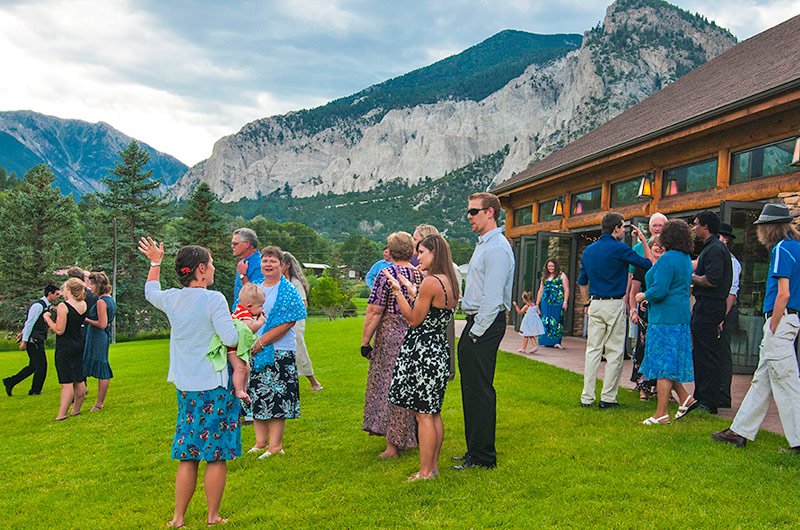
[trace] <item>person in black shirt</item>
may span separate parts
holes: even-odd
[[[693,348],[693,360],[695,376],[695,390],[694,397],[699,408],[713,414],[717,414],[717,407],[724,405],[721,387],[726,353],[720,330],[720,324],[724,321],[726,314],[726,300],[730,291],[733,273],[730,252],[717,236],[720,226],[719,217],[714,212],[704,211],[697,215],[694,221],[695,235],[703,241],[704,247],[698,258],[696,267],[692,278],[693,292],[696,301],[692,311],[691,325]]]

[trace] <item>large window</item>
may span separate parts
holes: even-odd
[[[643,177],[641,176],[635,178],[620,182],[615,183],[611,185],[611,199],[610,203],[612,208],[649,200],[649,197],[638,197],[639,189]]]
[[[563,214],[563,197],[559,197],[551,200],[539,203],[539,221],[544,221],[561,218]]]
[[[716,186],[717,170],[717,158],[707,160],[687,165],[665,170],[663,176],[663,196],[670,196],[684,193],[711,189]]]
[[[528,225],[532,224],[532,208],[530,205],[525,207],[516,209],[514,210],[513,223],[514,226],[519,226]]]
[[[771,144],[739,152],[733,154],[731,162],[731,183],[737,183],[755,179],[787,174],[800,171],[800,167],[790,166],[796,139],[792,138]]]
[[[601,209],[601,202],[602,188],[597,188],[583,192],[572,194],[571,199],[571,214],[576,215],[589,212],[598,211]]]

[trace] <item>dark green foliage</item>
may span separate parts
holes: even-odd
[[[373,263],[379,259],[382,253],[382,247],[365,236],[356,234],[351,234],[341,245],[339,249],[339,254],[345,265],[358,271],[361,276],[364,276],[369,270]]]
[[[143,285],[149,266],[137,249],[138,238],[149,235],[160,240],[166,216],[166,204],[158,192],[161,181],[152,177],[152,170],[145,169],[149,161],[149,155],[135,140],[119,153],[120,160],[104,181],[108,188],[106,193],[99,195],[99,204],[105,209],[106,219],[117,219],[118,265],[118,279],[116,296],[118,305],[117,329],[123,332],[163,326],[163,316],[144,300]],[[164,269],[169,267],[168,259],[165,255]]]
[[[245,226],[252,229],[257,233],[261,247],[272,245],[280,247],[282,250],[291,252],[299,262],[326,263],[331,253],[331,243],[323,238],[312,229],[298,222],[291,222],[281,223],[266,219],[263,215],[259,215],[246,222]]]
[[[183,218],[177,227],[178,233],[178,239],[181,245],[198,245],[208,248],[211,252],[216,270],[215,275],[215,283],[210,287],[226,294],[231,291],[235,275],[235,263],[231,256],[229,244],[229,231],[221,216],[217,211],[219,200],[207,183],[203,180],[188,197]]]
[[[17,176],[15,172],[8,173],[5,167],[0,167],[0,191],[10,189],[20,184],[20,180]]]
[[[285,130],[290,129],[294,133],[314,134],[332,126],[339,126],[345,128],[345,135],[354,143],[361,137],[356,123],[375,124],[390,110],[432,103],[447,99],[479,101],[501,88],[510,80],[522,74],[527,67],[533,64],[545,64],[561,57],[580,46],[582,37],[574,34],[539,35],[515,30],[505,30],[458,54],[404,75],[367,88],[353,95],[333,101],[321,107],[274,117],[278,128],[266,121],[258,121],[245,126],[240,134],[251,140],[257,139],[271,143],[282,143],[285,139]]]
[[[18,329],[24,321],[28,305],[34,300],[42,296],[42,289],[47,283],[60,281],[55,275],[56,270],[76,264],[82,257],[85,250],[82,236],[83,228],[79,220],[78,209],[71,196],[63,196],[58,189],[53,188],[54,175],[46,165],[36,165],[28,171],[20,185],[0,196],[0,252],[0,291],[2,295],[0,306],[0,324],[7,329]]]

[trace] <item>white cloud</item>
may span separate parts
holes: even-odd
[[[800,0],[729,0],[725,1],[711,0],[697,0],[685,2],[684,9],[693,12],[697,11],[720,26],[731,30],[739,39],[743,40],[794,17],[800,13]]]
[[[347,2],[336,0],[284,0],[275,6],[279,12],[287,16],[295,22],[302,24],[316,33],[331,33],[338,36],[344,36],[353,33],[368,32],[374,30],[375,26],[362,15],[353,10],[349,10],[343,5]]]

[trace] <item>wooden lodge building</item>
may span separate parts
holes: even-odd
[[[696,213],[706,209],[718,212],[723,222],[731,224],[736,237],[733,252],[742,263],[739,330],[732,339],[735,370],[750,373],[757,363],[763,317],[761,312],[769,254],[757,241],[753,223],[765,202],[785,202],[797,218],[800,213],[800,167],[791,165],[800,127],[800,15],[737,45],[599,127],[490,190],[499,196],[506,212],[506,232],[518,260],[513,296],[518,300],[523,290],[537,291],[543,263],[554,256],[572,283],[564,332],[580,336],[583,328],[583,302],[576,284],[582,251],[600,235],[600,221],[606,211],[617,211],[646,230],[649,215],[656,212],[691,222]]]

